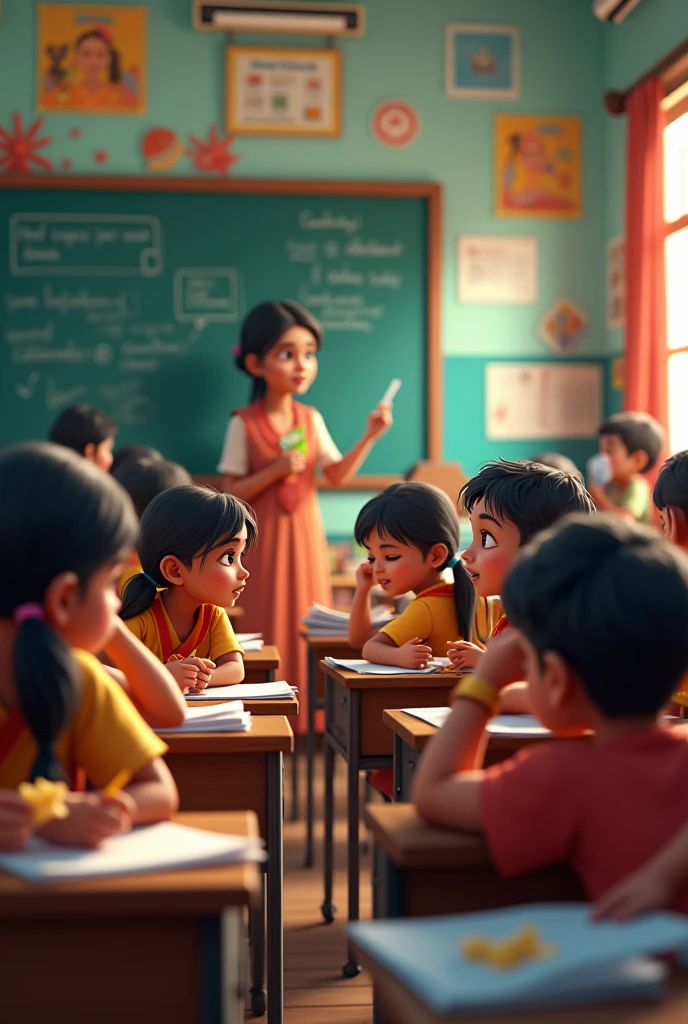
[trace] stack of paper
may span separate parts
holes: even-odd
[[[511,737],[515,739],[539,737],[546,738],[552,735],[550,731],[545,727],[532,715],[505,714],[496,716],[488,722],[486,728],[489,735],[494,736]],[[438,708],[407,708],[401,709],[406,713],[438,728],[442,727],[451,713],[451,709],[447,707]]]
[[[158,729],[155,731],[166,733],[231,732],[243,732],[251,730],[251,713],[244,711],[244,704],[240,700],[236,700],[206,707],[187,707],[186,719],[181,725],[170,728]]]
[[[403,708],[403,712],[437,728],[441,728],[451,713],[450,707],[425,707],[423,708]]]
[[[346,637],[349,623],[349,613],[329,608],[316,603],[309,611],[307,616],[302,620],[310,636],[329,636]],[[394,616],[393,610],[388,607],[377,607],[372,611],[371,622],[374,629],[378,630],[389,622]]]
[[[228,700],[235,701],[258,700],[264,699],[269,700],[291,698],[296,689],[283,680],[277,682],[255,683],[247,683],[210,687],[198,694],[188,694],[186,699],[190,701],[207,701]]]
[[[264,646],[264,641],[262,633],[237,633],[236,637],[244,652],[249,653],[259,652],[263,650]]]
[[[478,913],[411,920],[358,922],[349,926],[349,934],[362,951],[399,979],[439,1016],[470,1015],[507,1008],[511,1010],[612,1001],[618,999],[652,999],[661,997],[667,972],[665,965],[644,958],[685,948],[688,944],[688,919],[673,913],[654,913],[624,923],[591,923],[588,904],[534,904]],[[554,947],[552,957],[530,960],[509,970],[496,970],[489,965],[467,959],[461,954],[464,940],[479,935],[502,941],[528,926],[535,926],[543,943]]]
[[[362,659],[335,659],[327,656],[324,661],[332,667],[339,667],[362,674],[383,675],[424,675],[442,672],[451,667],[451,661],[447,658],[433,658],[426,669],[408,669],[397,666],[372,663]]]
[[[105,841],[99,849],[78,849],[52,845],[41,839],[32,838],[26,850],[20,853],[0,853],[0,869],[32,882],[43,883],[224,865],[250,861],[259,862],[265,859],[261,841],[251,837],[231,836],[183,826],[168,821],[152,825],[139,827],[125,834],[113,836]]]

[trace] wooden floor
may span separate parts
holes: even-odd
[[[315,773],[316,799],[315,866],[309,870],[303,867],[305,834],[305,823],[289,821],[290,803],[287,798],[287,820],[285,824],[285,1007],[284,1024],[369,1024],[372,1020],[372,986],[364,972],[354,979],[344,979],[341,969],[346,960],[346,879],[345,766],[338,757],[335,795],[335,869],[334,902],[339,908],[337,919],[331,924],[324,923],[320,910],[323,897],[322,864],[322,759],[318,760]],[[371,917],[371,854],[363,845],[361,880],[361,917]],[[305,777],[300,780],[301,806],[305,803]],[[287,765],[286,790],[291,790],[291,765]],[[365,845],[366,835],[362,826],[361,839]]]

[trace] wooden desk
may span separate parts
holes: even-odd
[[[250,733],[159,733],[170,749],[165,758],[178,786],[181,809],[198,811],[221,810],[253,810],[258,818],[260,834],[267,842],[267,995],[271,1024],[281,1024],[283,1011],[283,754],[293,752],[293,733],[286,717],[255,717]],[[252,918],[252,1010],[257,1017],[264,1013],[264,936],[265,918],[262,908]]]
[[[8,1022],[63,1021],[97,1020],[99,1024],[150,1024],[154,1019],[170,1024],[224,1024],[243,1021],[245,990],[245,907],[258,899],[260,874],[255,863],[165,872],[37,886],[0,872],[0,951],[3,1017]],[[177,822],[227,834],[258,835],[257,819],[249,812],[201,814],[180,813],[174,817]]]
[[[292,717],[298,714],[300,704],[296,693],[289,697],[271,699],[243,700],[245,710],[256,716],[281,716]],[[187,699],[187,706],[192,707],[207,707],[227,703],[228,699],[201,701]]]
[[[336,908],[332,904],[334,802],[333,797],[334,757],[338,752],[347,763],[348,841],[348,920],[356,920],[359,916],[359,771],[392,767],[393,737],[381,718],[385,709],[406,706],[446,706],[449,694],[459,677],[454,673],[437,673],[425,675],[400,675],[396,676],[364,675],[333,667],[321,662],[326,684],[325,701],[325,830],[324,853],[324,898],[321,908],[325,921],[333,921]],[[349,958],[344,967],[344,976],[352,976],[359,971],[350,948]]]
[[[610,1004],[581,1005],[569,1008],[556,1008],[522,1011],[502,1011],[497,1013],[481,1014],[477,1017],[439,1015],[424,1003],[397,977],[393,975],[367,954],[360,952],[361,963],[372,976],[376,999],[375,1024],[439,1024],[466,1024],[470,1020],[479,1020],[481,1024],[580,1024],[584,1021],[588,1024],[654,1024],[680,1024],[688,1019],[688,974],[682,973],[671,981],[668,997],[660,1004],[653,1007],[641,1002],[617,1002]]]
[[[411,782],[423,750],[428,742],[438,732],[437,728],[400,710],[386,709],[383,713],[384,724],[392,731],[394,744],[393,761],[394,783],[394,800],[400,802],[408,802],[410,798]],[[484,768],[509,758],[523,747],[531,744],[551,741],[555,737],[549,736],[519,737],[508,736],[492,736],[489,740],[484,759]]]
[[[280,664],[280,656],[277,646],[265,644],[262,651],[244,653],[243,657],[245,669],[245,677],[244,682],[251,683],[271,682],[275,680],[275,674]]]
[[[313,795],[313,770],[315,751],[315,712],[324,709],[325,677],[320,666],[321,660],[327,657],[342,659],[361,658],[361,649],[351,646],[345,636],[309,636],[305,631],[300,634],[308,645],[307,664],[307,748],[306,825],[306,845],[304,867],[313,866],[313,822],[314,818]],[[295,799],[292,805],[294,818],[298,818],[298,808]]]

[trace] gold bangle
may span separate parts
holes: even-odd
[[[460,697],[472,700],[484,706],[492,716],[496,711],[499,703],[499,692],[491,682],[475,677],[461,679],[452,692],[452,697]]]

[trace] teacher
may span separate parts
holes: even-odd
[[[234,412],[229,420],[218,470],[223,476],[224,489],[254,506],[258,519],[260,542],[248,565],[252,576],[241,602],[246,612],[242,625],[247,632],[259,631],[279,648],[282,672],[287,681],[300,687],[300,711],[296,731],[306,732],[306,648],[299,636],[301,621],[315,601],[330,606],[332,601],[326,538],[317,499],[316,470],[321,470],[331,485],[341,486],[353,477],[376,442],[392,425],[391,408],[381,405],[368,415],[365,431],[359,441],[343,457],[337,449],[318,410],[295,400],[307,392],[318,373],[318,354],[323,341],[323,327],[309,312],[294,301],[261,303],[248,314],[242,326],[240,344],[234,349],[235,365],[253,379],[249,406]]]

